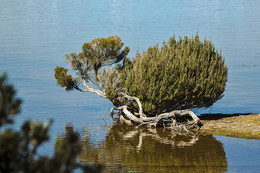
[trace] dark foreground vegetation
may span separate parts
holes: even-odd
[[[48,123],[42,123],[35,121],[25,121],[19,131],[14,130],[9,126],[5,128],[6,124],[13,124],[13,117],[20,112],[21,99],[16,98],[16,92],[12,85],[7,83],[7,78],[5,74],[0,76],[0,173],[7,173],[17,172],[32,173],[38,172],[47,173],[69,173],[79,168],[83,172],[100,172],[102,166],[89,166],[76,163],[76,156],[81,152],[80,135],[72,130],[66,131],[67,133],[63,137],[62,141],[55,145],[55,152],[52,157],[42,156],[38,154],[38,148],[49,139],[49,130],[52,120]]]

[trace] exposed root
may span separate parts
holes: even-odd
[[[137,127],[143,126],[154,127],[162,127],[170,129],[176,131],[184,131],[189,132],[190,129],[195,128],[200,128],[202,125],[199,118],[191,111],[189,110],[176,110],[169,112],[156,115],[152,117],[148,117],[144,114],[140,100],[136,97],[129,96],[125,94],[121,94],[130,101],[136,101],[138,105],[139,109],[139,113],[134,113],[131,112],[129,107],[125,105],[117,108],[112,108],[111,111],[111,118],[113,119],[114,110],[118,110],[119,112],[118,114],[120,122],[125,123],[129,125],[137,125]]]

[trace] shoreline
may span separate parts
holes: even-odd
[[[199,117],[203,125],[199,131],[198,129],[199,132],[208,134],[217,135],[240,138],[260,140],[260,114],[257,114],[251,113],[249,114],[203,114]]]

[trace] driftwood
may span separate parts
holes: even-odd
[[[114,111],[117,110],[119,111],[118,114],[120,122],[125,123],[129,125],[145,126],[154,127],[162,127],[174,130],[181,131],[188,131],[189,129],[196,128],[200,128],[202,125],[199,118],[191,111],[189,110],[176,110],[169,112],[161,113],[161,114],[150,117],[148,117],[144,114],[140,100],[136,97],[130,96],[124,93],[121,93],[123,98],[124,97],[127,101],[127,103],[135,101],[137,104],[139,109],[138,113],[134,112],[131,112],[130,108],[126,105],[118,107],[113,107],[111,110],[111,117],[114,121]]]

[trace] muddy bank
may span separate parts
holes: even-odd
[[[201,120],[203,124],[202,129],[201,127],[200,132],[205,133],[217,135],[220,135],[233,137],[251,139],[256,139],[260,140],[260,114],[204,114],[199,117]]]

